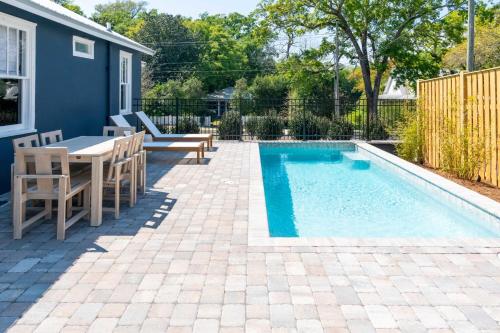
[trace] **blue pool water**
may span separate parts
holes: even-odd
[[[355,145],[345,145],[341,147],[315,145],[313,146],[260,144],[260,152],[270,235],[274,237],[315,237],[319,236],[350,237],[445,237],[449,238],[472,237],[500,237],[500,234],[489,225],[466,214],[463,209],[445,203],[437,197],[418,188],[395,173],[386,170],[355,151]]]

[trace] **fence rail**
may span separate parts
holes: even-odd
[[[405,111],[415,110],[415,100],[379,100],[377,115],[368,115],[367,101],[363,99],[352,100],[342,99],[243,99],[222,100],[202,99],[136,99],[134,103],[134,111],[144,111],[163,133],[212,133],[219,139],[240,140],[337,140],[362,139],[381,140],[393,138],[393,130]]]
[[[425,136],[426,140],[424,152],[426,163],[435,168],[441,167],[442,160],[441,151],[442,145],[441,138],[448,132],[455,131],[459,133],[467,132],[471,144],[484,144],[485,160],[477,175],[484,181],[498,187],[500,183],[500,96],[500,67],[474,72],[462,72],[458,74],[418,82],[418,94],[419,106],[425,113]]]

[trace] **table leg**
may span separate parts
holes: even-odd
[[[102,223],[103,185],[103,161],[102,157],[92,157],[92,168],[91,191],[91,226],[100,226]]]

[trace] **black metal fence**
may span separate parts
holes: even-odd
[[[377,115],[368,114],[367,100],[363,99],[354,100],[314,99],[244,99],[222,100],[200,99],[136,99],[134,103],[134,111],[144,111],[163,133],[213,133],[218,139],[227,140],[347,140],[351,139],[370,140],[383,140],[395,138],[394,129],[405,113],[414,111],[416,104],[414,100],[379,100]]]

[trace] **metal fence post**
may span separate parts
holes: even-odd
[[[365,107],[366,113],[366,133],[365,137],[366,141],[369,141],[370,139],[370,111],[368,99],[367,98]]]
[[[176,120],[175,124],[176,132],[177,134],[179,131],[179,110],[180,106],[179,103],[179,99],[177,96],[175,101],[176,103]]]
[[[240,119],[239,126],[240,126],[239,133],[239,140],[242,141],[243,141],[243,123],[242,106],[242,99],[240,96],[238,99],[238,107]]]
[[[302,125],[303,129],[302,136],[302,140],[305,141],[306,139],[306,100],[304,97],[303,102],[303,111],[302,109],[303,116],[303,120]]]

